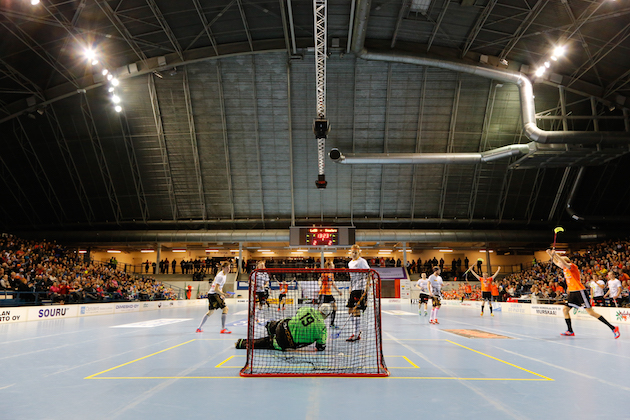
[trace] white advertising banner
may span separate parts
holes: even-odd
[[[28,309],[28,321],[35,320],[54,319],[75,317],[78,315],[79,309],[78,305],[53,305],[55,306],[33,307]]]
[[[0,309],[0,324],[4,324],[9,323],[26,321],[28,314],[28,308],[20,307],[4,307]]]
[[[400,298],[403,299],[410,299],[411,297],[411,293],[410,295],[411,289],[411,283],[409,279],[402,279],[399,281],[400,287]]]
[[[114,305],[107,303],[105,304],[98,304],[80,305],[78,316],[82,317],[83,316],[101,315],[114,314]]]
[[[115,303],[114,312],[116,313],[137,312],[140,310],[140,302],[130,302],[128,303]]]

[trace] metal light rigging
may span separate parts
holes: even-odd
[[[327,183],[325,179],[324,169],[325,153],[325,141],[330,128],[329,122],[326,118],[326,80],[327,40],[326,25],[327,27],[327,0],[314,0],[315,51],[316,72],[317,94],[317,117],[314,121],[313,128],[318,144],[318,178],[316,182],[317,188],[326,188]]]

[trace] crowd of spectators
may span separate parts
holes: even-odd
[[[606,282],[609,272],[613,272],[613,277],[620,280],[622,287],[620,296],[616,305],[630,307],[629,293],[630,283],[630,240],[613,240],[590,246],[584,250],[566,255],[580,268],[581,280],[589,292],[593,282],[605,282],[604,292],[608,291]],[[563,301],[566,295],[566,284],[561,269],[556,266],[549,261],[538,261],[534,260],[532,266],[517,273],[510,274],[497,282],[499,289],[499,301],[505,301],[511,298],[524,298],[534,302],[542,302],[553,303],[559,301]],[[459,290],[453,291],[451,298],[460,298],[463,292],[462,285]],[[615,305],[611,299],[602,299],[594,304]]]
[[[110,262],[104,263],[90,261],[54,242],[45,241],[41,242],[25,240],[4,233],[0,239],[0,294],[5,297],[10,296],[14,298],[15,303],[56,303],[60,304],[119,301],[154,300],[176,299],[177,295],[172,288],[166,287],[160,282],[151,277],[134,275],[119,269]]]

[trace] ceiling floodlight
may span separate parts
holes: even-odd
[[[36,5],[40,3],[40,0],[31,0],[31,5],[35,6]]]
[[[217,249],[206,249],[205,252],[208,253],[215,253],[220,251]]]
[[[172,249],[172,252],[177,253],[182,253],[188,251],[185,249]]]
[[[563,56],[565,54],[565,50],[566,51],[564,46],[559,46],[554,49],[553,54],[554,56],[559,57]]]
[[[108,74],[108,70],[107,69],[103,69],[102,71],[102,75],[105,76]]]
[[[98,64],[98,60],[97,59],[93,59],[91,63],[92,65],[96,65]]]
[[[97,53],[93,50],[89,48],[84,50],[84,54],[87,60],[91,62],[97,61],[96,54]]]
[[[121,102],[121,100],[119,96],[117,95],[113,95],[112,98],[112,102],[116,103],[117,104]]]
[[[151,253],[156,252],[152,249],[141,249],[141,251],[139,252],[144,253]]]
[[[111,93],[113,93],[115,91],[114,87],[110,87],[109,89],[108,87],[108,92]]]
[[[115,250],[109,249],[111,250],[107,250],[107,253],[121,253],[121,251],[119,250]]]
[[[271,250],[267,249],[259,249],[256,251],[261,252],[271,252]]]
[[[545,72],[546,68],[544,67],[540,67],[536,70],[535,74],[537,77],[541,77]]]
[[[87,252],[87,250],[79,250],[78,253],[81,254],[86,254]]]
[[[484,253],[487,251],[485,250],[479,250],[479,252]],[[488,250],[489,253],[493,253],[494,251],[492,250]]]
[[[111,84],[114,86],[118,86],[119,84],[119,80],[115,78],[114,77],[111,81]]]
[[[122,111],[122,107],[120,105],[116,105],[118,106],[114,106],[116,107],[114,108],[117,113],[120,113]]]
[[[544,64],[544,65],[546,68],[550,68],[551,63],[548,61],[547,60]]]
[[[113,79],[113,75],[112,74],[108,74],[107,76],[107,80],[110,81]]]
[[[451,249],[442,249],[438,251],[444,253],[450,253],[454,251]]]

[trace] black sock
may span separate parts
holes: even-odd
[[[331,316],[331,325],[334,325],[336,314],[336,310],[333,310]]]
[[[490,312],[492,315],[493,310],[492,306],[490,304],[489,309],[490,307]]]
[[[600,317],[596,318],[605,324],[612,330],[614,330],[615,327],[608,322],[603,316],[598,316]]]
[[[484,304],[482,304],[481,311],[482,314],[484,311]]]
[[[573,332],[572,328],[571,319],[569,318],[565,318],[565,319],[567,326],[569,332]]]

